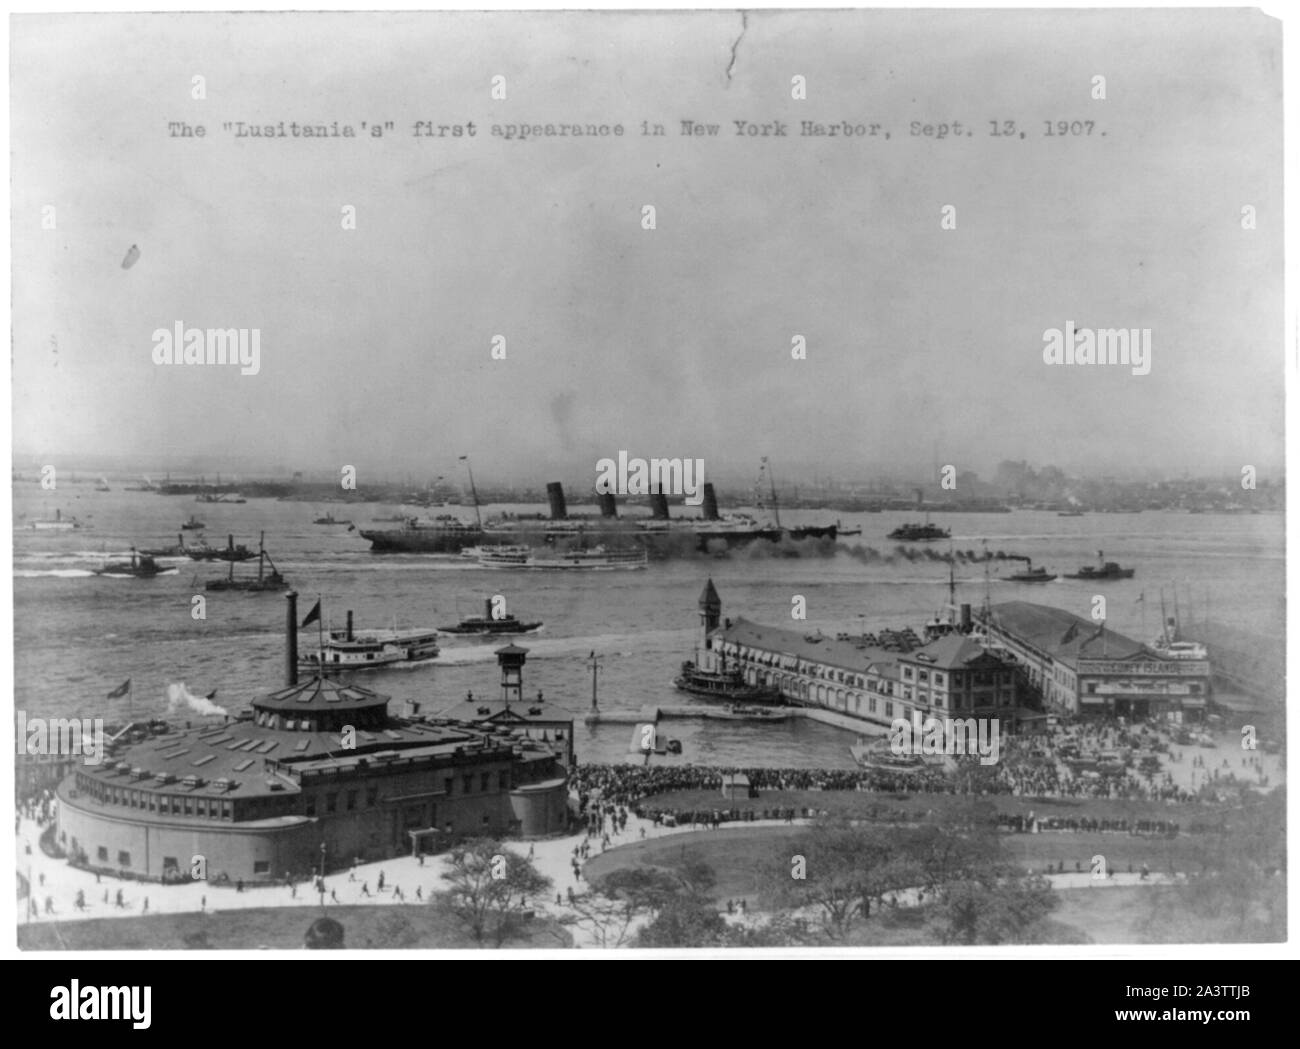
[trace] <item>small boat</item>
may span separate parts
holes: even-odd
[[[1049,573],[1042,567],[1034,569],[1030,561],[1029,566],[1025,571],[1016,573],[1007,577],[1009,581],[1028,583],[1045,583],[1056,580],[1058,575]]]
[[[132,547],[130,561],[107,564],[95,571],[95,575],[116,578],[152,578],[161,574],[173,574],[178,570],[174,567],[162,570],[151,556],[139,554]]]
[[[892,751],[887,736],[876,739],[868,740],[861,738],[849,749],[856,763],[862,768],[875,771],[904,774],[913,774],[922,772],[936,764],[942,765],[942,757],[937,761],[927,761],[924,756],[915,754],[896,754]]]
[[[198,520],[196,516],[192,515],[180,526],[184,530],[201,530],[206,527],[205,523]]]
[[[313,524],[318,525],[350,525],[353,523],[349,520],[338,520],[333,517],[332,513],[328,513],[323,516],[314,519]]]
[[[1057,516],[1067,518],[1080,517],[1084,516],[1084,511],[1072,510],[1070,511],[1062,511],[1058,512]]]
[[[485,635],[490,636],[523,634],[532,632],[543,626],[541,622],[523,622],[511,613],[495,617],[492,598],[487,598],[485,602],[484,615],[465,618],[457,625],[438,628],[441,633],[456,635]]]
[[[222,493],[218,494],[210,493],[202,493],[197,495],[195,501],[201,503],[245,504],[248,501],[237,493]]]
[[[95,487],[94,491],[109,492],[112,490],[106,478],[101,477],[99,483]]]
[[[1065,575],[1065,578],[1090,581],[1103,581],[1134,578],[1135,568],[1123,568],[1116,562],[1110,562],[1104,561],[1102,551],[1098,551],[1098,566],[1080,566],[1078,573]]]
[[[204,588],[211,591],[234,591],[257,592],[286,590],[289,582],[277,571],[270,557],[264,550],[264,532],[262,538],[259,542],[258,563],[258,575],[254,577],[236,579],[234,575],[234,561],[230,561],[230,569],[227,577],[207,581]],[[268,562],[272,568],[269,573],[264,570]]]
[[[184,543],[183,534],[178,534],[178,543],[171,546],[145,549],[139,551],[142,555],[150,557],[178,557],[185,556],[189,551]]]

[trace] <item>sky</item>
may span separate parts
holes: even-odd
[[[1278,22],[1252,11],[749,12],[493,14],[293,14],[22,16],[12,20],[13,427],[16,460],[101,455],[179,463],[194,457],[289,469],[452,475],[459,455],[472,454],[479,482],[512,483],[577,472],[609,455],[705,458],[711,476],[752,476],[762,455],[782,473],[860,477],[951,464],[987,475],[1007,457],[1087,474],[1276,472],[1282,468],[1281,35]],[[1044,331],[1076,327],[1151,329],[1151,371],[1044,364]],[[154,331],[185,327],[258,329],[261,370],[153,363]],[[502,139],[492,124],[621,123],[623,137]],[[223,124],[352,124],[356,138],[233,138]],[[876,137],[800,137],[801,120],[882,125]],[[476,126],[474,137],[414,138],[417,121]],[[737,136],[733,120],[784,125],[786,136]],[[1091,135],[1043,135],[1055,121],[1093,121]],[[205,125],[205,138],[169,138],[168,121]],[[681,136],[683,119],[719,125],[718,136]],[[910,130],[959,121],[964,134],[936,138]],[[664,137],[642,136],[642,120],[665,125]],[[942,229],[943,207],[955,207],[956,229]],[[794,336],[805,338],[806,360],[791,357]],[[505,99],[492,98],[493,76],[505,77]]]

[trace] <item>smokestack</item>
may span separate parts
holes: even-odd
[[[233,534],[228,534],[228,549],[233,551],[234,547]]]
[[[598,499],[602,518],[615,518],[618,516],[615,496],[612,492],[598,493]]]
[[[492,619],[493,605],[492,598],[490,597],[485,598],[485,605],[484,618],[490,620]]]
[[[292,687],[298,683],[297,615],[297,593],[291,590],[286,596],[286,687]]]
[[[655,492],[650,494],[650,503],[652,510],[652,519],[659,520],[665,520],[669,519],[669,510],[666,495],[661,492]]]
[[[349,609],[346,614],[346,640],[350,642],[354,640],[353,625],[353,612]]]
[[[960,606],[960,623],[962,633],[968,633],[972,628],[971,605],[963,602]]]
[[[714,485],[709,481],[703,484],[703,516],[705,520],[716,521],[720,518]]]
[[[561,482],[551,482],[546,485],[552,520],[563,520],[567,518],[567,511]]]

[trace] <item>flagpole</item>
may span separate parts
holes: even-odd
[[[323,616],[318,613],[317,617],[318,633],[318,664],[321,669],[322,677],[324,676],[323,627]],[[318,591],[318,606],[320,606],[322,600],[321,595]]]

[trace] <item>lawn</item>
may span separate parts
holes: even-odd
[[[315,907],[282,908],[250,908],[203,914],[162,914],[145,917],[38,923],[18,926],[18,945],[23,950],[139,950],[302,949],[306,930],[321,913]],[[343,925],[347,949],[473,949],[480,946],[453,915],[429,904],[405,906],[330,906],[325,913]],[[540,916],[524,926],[519,936],[502,945],[511,949],[554,949],[572,946],[571,934],[549,919]]]

